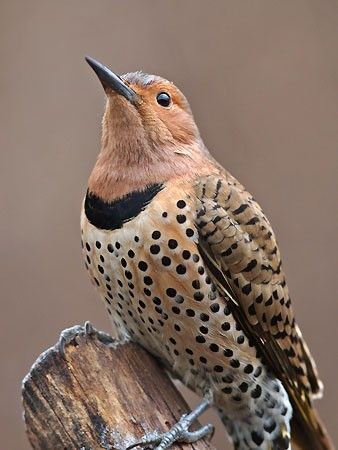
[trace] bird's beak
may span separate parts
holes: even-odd
[[[99,79],[106,92],[107,89],[111,89],[128,100],[130,102],[135,105],[138,100],[138,96],[136,92],[128,86],[125,83],[121,78],[106,67],[94,59],[90,57],[86,56],[85,58],[87,62],[92,68],[95,72]]]

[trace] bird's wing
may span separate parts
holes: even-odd
[[[270,224],[254,199],[231,175],[222,172],[218,175],[212,175],[201,178],[197,181],[195,190],[197,199],[196,222],[199,233],[199,245],[202,256],[220,290],[232,300],[235,315],[249,335],[255,342],[269,365],[283,381],[287,380],[292,391],[307,396],[319,393],[321,384],[318,378],[317,370],[295,321],[287,286],[282,268],[279,250]]]

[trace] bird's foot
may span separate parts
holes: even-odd
[[[172,444],[178,441],[180,442],[189,443],[195,442],[210,434],[210,440],[214,432],[214,427],[210,424],[205,425],[194,431],[189,431],[189,428],[196,419],[212,405],[212,396],[211,392],[208,392],[201,403],[189,414],[184,414],[181,418],[168,432],[160,434],[158,433],[149,433],[142,437],[141,440],[129,446],[126,450],[130,450],[138,446],[143,447],[151,445],[156,445],[155,450],[165,450],[171,447]]]
[[[102,331],[96,330],[88,320],[84,325],[85,326],[77,325],[70,328],[66,329],[61,332],[59,340],[56,346],[62,357],[65,357],[65,347],[70,343],[75,340],[76,340],[77,336],[94,336],[98,338],[102,343],[106,344],[110,344],[114,342],[114,340],[111,336],[106,333]]]

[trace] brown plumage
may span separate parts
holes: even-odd
[[[203,144],[186,99],[174,85],[161,78],[138,73],[124,75],[121,80],[95,61],[89,60],[107,92],[107,104],[103,122],[102,148],[90,178],[81,220],[86,266],[111,315],[120,336],[137,341],[151,352],[174,374],[200,395],[212,388],[214,401],[237,449],[290,449],[290,422],[293,409],[291,438],[303,450],[333,449],[312,405],[312,399],[322,393],[316,367],[295,320],[277,243],[271,226],[258,204],[242,185],[213,159]]]

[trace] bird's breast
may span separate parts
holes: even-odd
[[[90,223],[98,229],[107,230],[113,230],[121,228],[127,222],[138,216],[154,198],[163,187],[163,184],[152,184],[143,190],[131,192],[121,198],[117,199],[112,202],[106,202],[99,197],[92,193],[87,192],[84,203],[84,212],[87,219]]]

